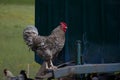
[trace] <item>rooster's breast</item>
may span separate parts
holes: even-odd
[[[49,46],[50,50],[51,50],[53,55],[61,51],[64,46],[65,40],[66,39],[62,36],[59,36],[53,35],[49,37],[48,36],[47,43]]]

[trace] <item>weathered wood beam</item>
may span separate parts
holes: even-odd
[[[77,74],[92,73],[96,73],[109,72],[113,72],[120,71],[120,63],[112,63],[110,64],[86,64],[82,65],[68,66],[63,68],[59,68],[59,69],[53,71],[54,73],[54,77],[57,78],[58,78],[70,75],[71,74]]]

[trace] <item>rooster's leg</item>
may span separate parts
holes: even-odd
[[[49,64],[49,69],[53,70],[57,69],[57,67],[53,65],[52,60],[50,60],[48,64]]]

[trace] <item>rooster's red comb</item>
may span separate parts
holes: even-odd
[[[64,27],[67,27],[67,24],[64,22],[60,22],[60,25]]]

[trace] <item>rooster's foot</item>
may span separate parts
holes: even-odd
[[[54,72],[52,71],[57,69],[57,67],[56,66],[52,66],[48,68],[46,68],[46,72]]]

